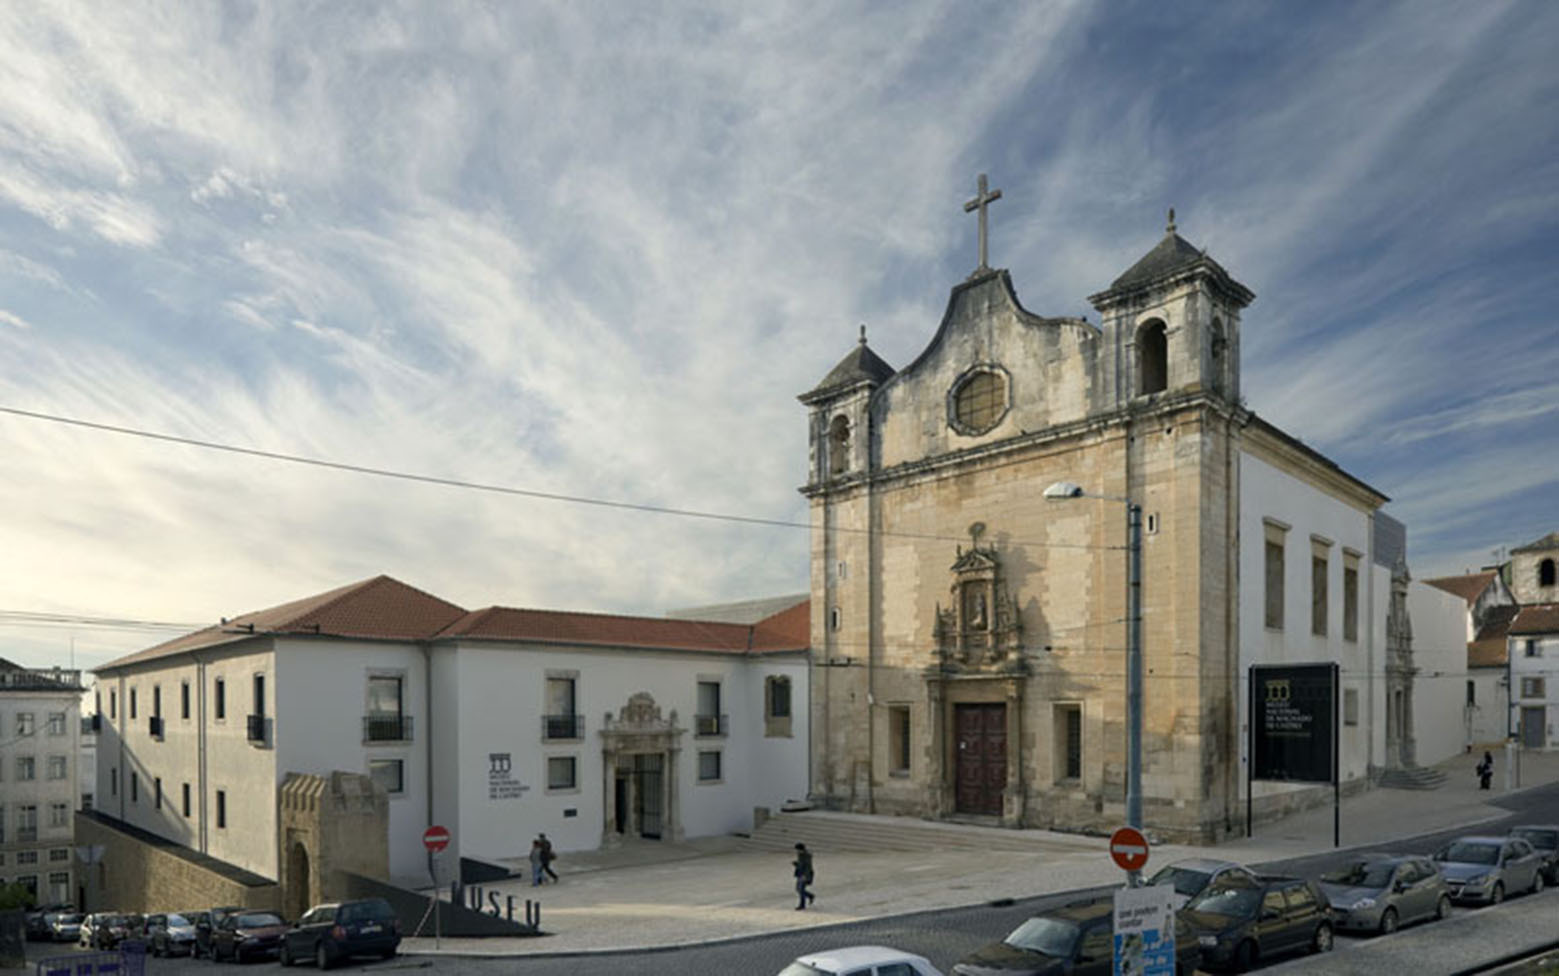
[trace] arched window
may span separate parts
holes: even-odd
[[[850,426],[846,416],[836,416],[830,426],[828,440],[828,455],[829,471],[831,475],[843,474],[849,470]]]
[[[1139,330],[1137,338],[1138,396],[1160,392],[1167,388],[1167,340],[1165,323],[1154,319]]]
[[[1556,566],[1554,558],[1545,558],[1539,563],[1538,574],[1538,587],[1553,587],[1556,583]]]

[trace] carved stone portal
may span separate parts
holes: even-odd
[[[632,694],[615,719],[607,712],[602,726],[604,823],[602,846],[613,847],[634,838],[682,841],[684,834],[677,797],[681,737],[688,731],[677,726],[677,712],[673,709],[665,718],[650,693],[640,692]]]
[[[945,672],[973,671],[978,672],[1021,673],[1027,670],[1022,654],[1022,627],[1016,604],[1003,581],[1001,564],[995,546],[981,546],[980,539],[986,530],[983,523],[977,522],[970,526],[971,546],[966,552],[960,545],[952,567],[951,605],[945,608],[937,604],[934,634],[939,668]]]

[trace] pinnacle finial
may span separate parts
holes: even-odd
[[[867,339],[866,326],[864,323],[859,326],[859,344],[864,347],[867,343]]]
[[[1166,230],[1166,234],[1172,234],[1176,232],[1175,210],[1172,206],[1168,211],[1167,225]]]

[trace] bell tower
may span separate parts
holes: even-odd
[[[1088,298],[1101,316],[1104,341],[1103,390],[1110,408],[1119,408],[1136,399],[1202,391],[1236,405],[1240,400],[1239,357],[1240,312],[1255,298],[1254,293],[1230,276],[1218,263],[1178,234],[1172,208],[1163,239],[1105,290]]]

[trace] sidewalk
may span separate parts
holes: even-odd
[[[517,878],[483,888],[541,902],[543,938],[444,939],[438,951],[428,937],[403,941],[404,953],[485,956],[583,954],[639,948],[674,948],[934,909],[1117,884],[1122,874],[1107,857],[1105,838],[1039,831],[1022,831],[1031,850],[913,850],[893,854],[841,852],[817,856],[816,906],[804,912],[795,911],[789,854],[751,850],[740,837],[710,838],[678,845],[643,842],[615,851],[563,854],[557,865],[562,883],[535,888]],[[1342,847],[1384,843],[1509,814],[1489,802],[1505,795],[1503,757],[1499,755],[1494,791],[1478,791],[1473,769],[1478,757],[1464,754],[1441,764],[1449,780],[1435,791],[1374,790],[1342,800]],[[1206,856],[1257,864],[1332,850],[1332,807],[1327,805],[1257,829],[1254,837],[1213,847],[1166,845],[1155,848],[1147,871],[1182,857]],[[1559,781],[1559,753],[1524,757],[1523,787]],[[964,836],[982,827],[917,823]],[[1016,832],[989,827],[993,840],[1011,840]],[[892,825],[899,819],[859,817]]]

